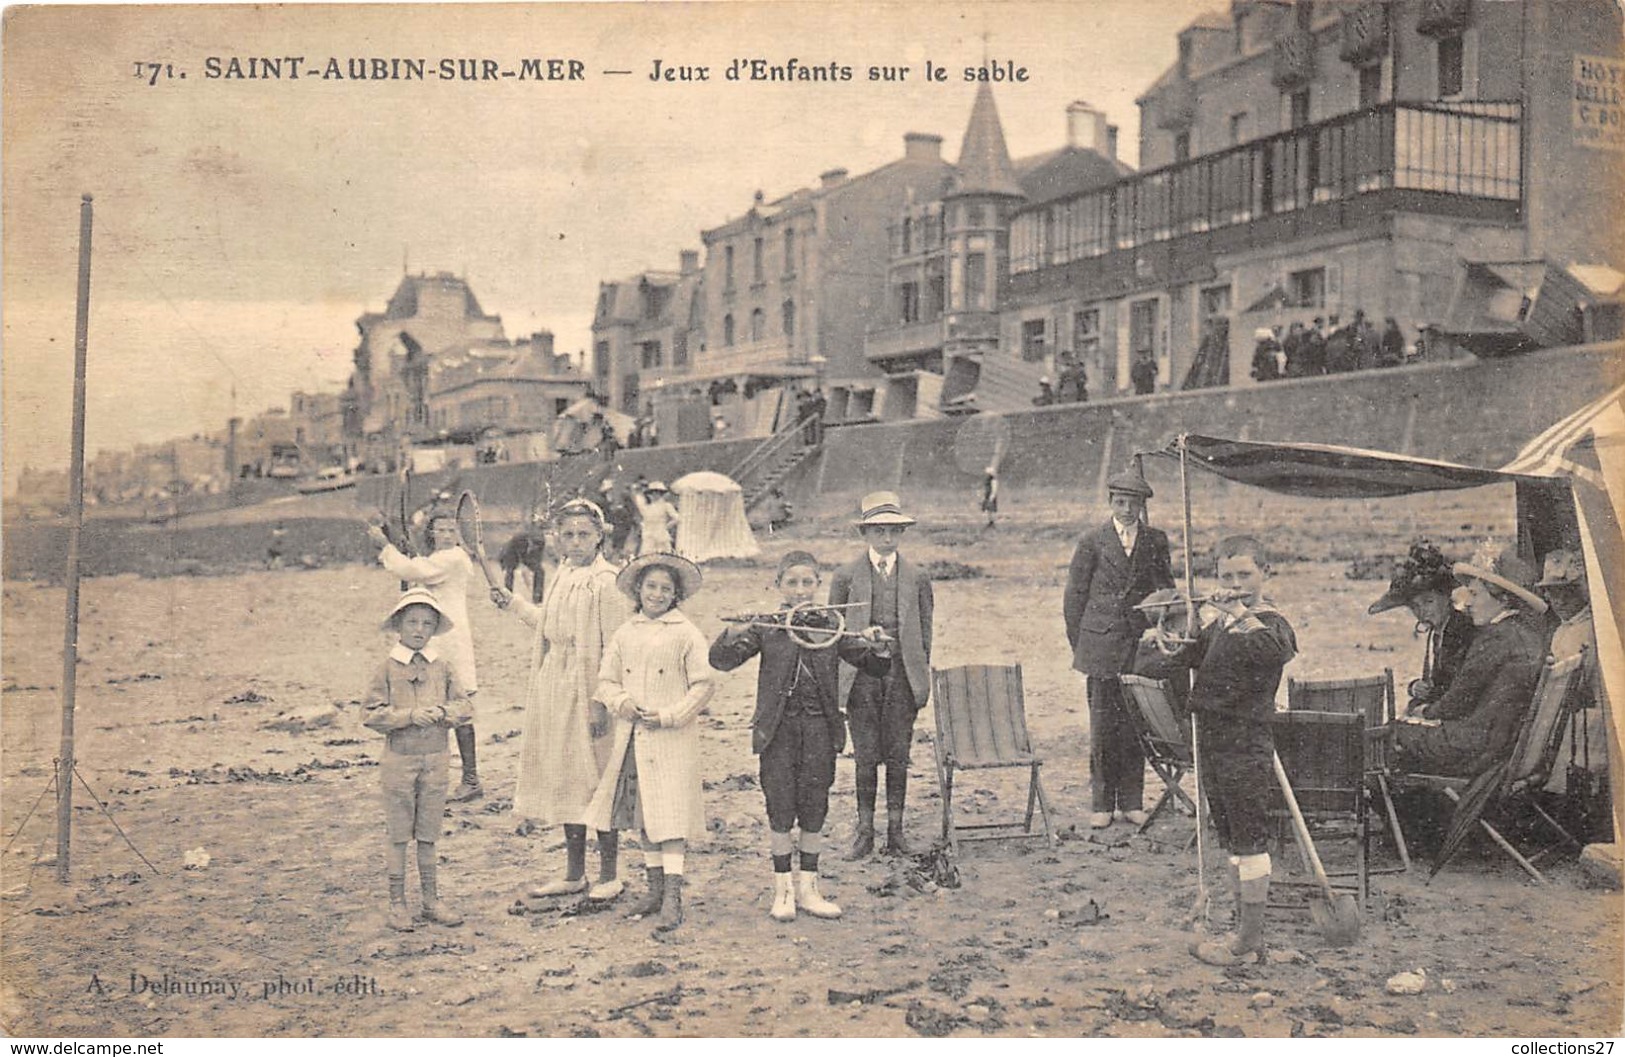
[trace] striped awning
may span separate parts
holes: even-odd
[[[1523,448],[1515,459],[1502,468],[1502,472],[1531,476],[1552,477],[1565,476],[1578,477],[1597,487],[1606,487],[1597,469],[1585,464],[1586,460],[1575,458],[1575,449],[1619,441],[1619,422],[1625,421],[1625,386],[1620,386],[1605,396],[1580,409],[1543,432]]]
[[[1514,474],[1370,450],[1314,443],[1275,443],[1232,440],[1187,434],[1171,443],[1161,454],[1178,458],[1182,443],[1192,463],[1229,480],[1289,495],[1329,498],[1382,498],[1425,492],[1485,486],[1516,479]]]

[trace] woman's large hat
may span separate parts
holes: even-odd
[[[1548,605],[1533,589],[1538,575],[1531,564],[1518,557],[1514,548],[1508,547],[1497,555],[1491,547],[1481,547],[1472,560],[1454,563],[1453,572],[1458,579],[1476,579],[1500,588],[1512,594],[1537,614],[1546,612]]]
[[[422,587],[413,587],[402,593],[388,615],[382,622],[380,626],[382,630],[394,630],[394,622],[397,615],[411,605],[425,605],[433,609],[439,616],[439,623],[435,632],[436,636],[449,632],[454,627],[454,622],[431,591]]]
[[[617,575],[616,586],[636,603],[637,600],[637,585],[643,570],[653,566],[664,567],[671,571],[685,600],[694,596],[702,588],[703,578],[700,568],[690,560],[674,553],[658,552],[640,556],[628,562]]]
[[[1432,591],[1449,597],[1456,584],[1451,564],[1434,544],[1424,540],[1412,544],[1408,556],[1398,563],[1387,592],[1368,608],[1368,614],[1374,615],[1404,606],[1422,594]]]
[[[908,526],[916,524],[916,520],[902,513],[897,493],[888,491],[881,491],[865,494],[860,505],[860,517],[854,522],[858,527],[881,525]]]

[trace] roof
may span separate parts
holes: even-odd
[[[465,318],[494,320],[501,318],[487,315],[480,306],[472,290],[464,279],[447,272],[442,272],[431,276],[425,273],[404,276],[399,286],[389,301],[382,318],[387,319],[408,319],[416,316],[420,294],[423,290],[432,289],[463,296]],[[369,314],[362,319],[372,319],[374,314]]]
[[[1029,203],[1035,205],[1108,186],[1136,172],[1131,166],[1106,156],[1092,149],[1070,146],[1020,160],[1015,164],[1020,184]]]
[[[1011,160],[989,82],[982,82],[979,86],[957,164],[957,174],[951,193],[955,195],[990,194],[1023,197],[1024,193]]]

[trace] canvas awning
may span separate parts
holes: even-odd
[[[1400,496],[1423,492],[1477,487],[1516,480],[1525,475],[1351,447],[1313,443],[1276,443],[1233,440],[1186,434],[1183,440],[1193,463],[1227,479],[1283,494],[1324,498],[1379,498]],[[1178,439],[1158,454],[1179,457]]]

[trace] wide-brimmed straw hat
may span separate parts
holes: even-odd
[[[1471,561],[1456,562],[1452,569],[1458,580],[1476,579],[1500,588],[1514,595],[1535,613],[1544,613],[1549,605],[1532,589],[1537,579],[1533,566],[1517,556],[1515,549],[1509,547],[1490,559],[1486,557],[1486,550],[1482,547]]]
[[[1108,493],[1121,493],[1140,497],[1146,499],[1152,498],[1154,493],[1151,487],[1139,473],[1132,469],[1128,469],[1117,473],[1108,478],[1107,485]]]
[[[1407,605],[1423,593],[1435,591],[1448,597],[1457,584],[1449,561],[1435,545],[1427,541],[1412,543],[1408,556],[1398,563],[1387,592],[1368,607],[1368,614],[1374,615]]]
[[[902,512],[899,498],[896,493],[888,491],[879,491],[865,495],[860,504],[860,517],[853,523],[860,527],[881,525],[908,526],[916,524],[916,520]]]
[[[380,626],[382,630],[394,630],[396,616],[411,605],[425,605],[433,609],[439,616],[439,623],[434,635],[438,636],[451,630],[455,624],[432,592],[422,586],[409,589],[402,594]]]
[[[703,576],[699,567],[688,559],[673,553],[657,552],[633,558],[617,575],[616,586],[636,603],[638,580],[643,571],[652,566],[665,567],[673,573],[684,599],[692,598],[703,586]]]
[[[670,493],[667,485],[662,481],[657,480],[648,483],[645,487],[645,492],[652,493],[658,492],[661,493]]]

